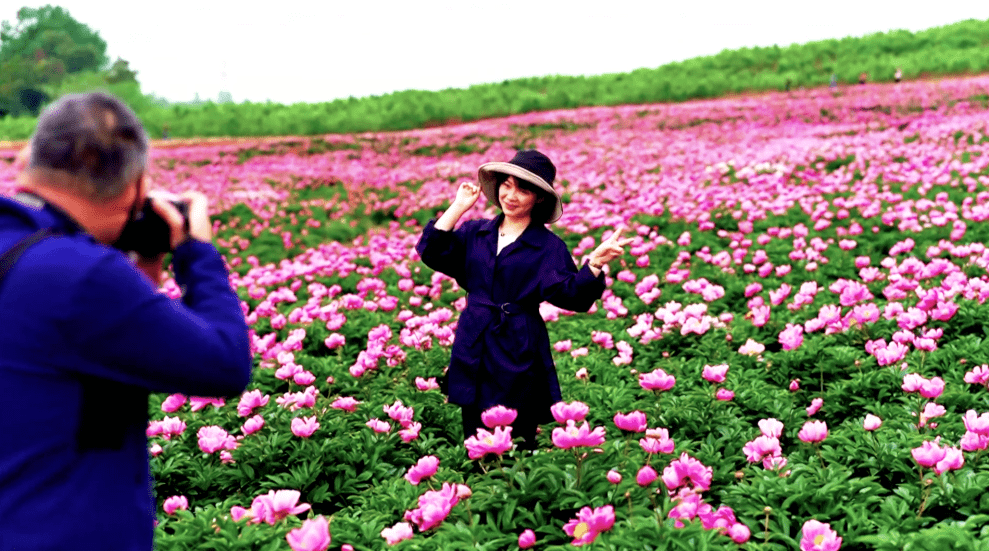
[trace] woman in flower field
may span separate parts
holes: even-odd
[[[562,214],[561,198],[552,185],[556,172],[554,164],[543,154],[534,150],[518,152],[510,162],[489,162],[479,167],[479,185],[461,183],[452,206],[437,220],[428,223],[416,248],[426,265],[453,278],[467,291],[467,305],[459,320],[449,366],[447,392],[451,402],[461,406],[465,439],[482,426],[481,412],[498,404],[518,410],[513,436],[524,438],[524,447],[534,449],[537,424],[551,421],[550,406],[561,400],[560,388],[551,354],[547,330],[537,308],[544,301],[573,311],[587,311],[605,290],[602,266],[622,255],[629,239],[620,239],[621,227],[590,254],[586,263],[578,269],[565,243],[544,225],[558,220]],[[453,230],[462,215],[473,206],[481,192],[503,212],[494,219],[471,220]]]

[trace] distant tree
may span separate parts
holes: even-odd
[[[106,75],[106,81],[111,84],[117,84],[115,83],[136,81],[137,72],[130,69],[128,61],[118,57],[117,59],[110,68]]]

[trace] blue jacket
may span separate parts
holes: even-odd
[[[497,404],[533,412],[539,422],[550,421],[549,406],[562,398],[552,357],[547,329],[537,309],[543,301],[570,310],[586,312],[602,295],[605,288],[603,273],[596,278],[586,265],[578,270],[565,243],[542,224],[532,224],[514,241],[497,254],[498,227],[504,215],[491,220],[470,220],[451,232],[436,229],[434,220],[428,223],[417,246],[417,251],[426,265],[455,279],[467,292],[467,306],[459,317],[447,377],[447,391],[451,403],[485,409]]]
[[[28,249],[0,285],[0,551],[85,549],[152,550],[155,509],[146,438],[149,391],[207,396],[234,396],[242,392],[250,380],[252,362],[246,324],[221,257],[213,245],[191,241],[174,250],[173,261],[177,283],[187,289],[181,303],[161,294],[120,252],[99,243],[65,215],[49,207],[36,209],[0,196],[0,253],[39,228],[52,227],[70,234],[49,238]]]

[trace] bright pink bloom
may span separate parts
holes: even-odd
[[[715,394],[715,398],[720,401],[729,401],[733,400],[734,396],[734,392],[730,390],[723,388],[719,388]]]
[[[960,470],[964,465],[964,458],[961,449],[953,447],[944,447],[945,456],[942,460],[938,461],[934,468],[935,472],[940,475],[949,470]]]
[[[390,528],[386,528],[381,531],[381,535],[386,541],[387,545],[394,545],[404,540],[412,539],[414,535],[411,524],[407,522],[399,522]]]
[[[291,422],[291,431],[296,436],[306,438],[310,437],[320,426],[315,415],[310,417],[294,418]]]
[[[919,426],[922,427],[927,426],[927,422],[932,419],[945,415],[946,409],[942,406],[933,402],[927,402],[920,415]],[[931,424],[933,429],[937,424]]]
[[[934,399],[940,396],[943,392],[945,385],[945,383],[943,379],[939,377],[933,377],[932,379],[923,381],[919,390],[922,397]]]
[[[964,378],[964,382],[971,384],[980,384],[989,387],[989,365],[984,364],[974,368],[970,371],[965,373]]]
[[[923,383],[927,381],[923,376],[913,373],[905,374],[901,387],[904,391],[910,393],[919,391],[923,384]]]
[[[716,365],[705,365],[702,371],[702,377],[706,380],[713,383],[720,383],[724,382],[729,366],[726,364],[720,364]]]
[[[658,429],[651,429],[647,432],[647,436],[639,440],[640,446],[648,453],[653,454],[660,453],[669,454],[673,452],[675,445],[674,440],[668,437],[668,430],[664,428]]]
[[[161,411],[168,413],[173,413],[182,407],[186,401],[186,397],[182,394],[171,394],[161,403]]]
[[[414,411],[412,407],[404,406],[400,400],[396,400],[391,406],[382,406],[382,410],[393,420],[404,426],[411,422],[414,416]],[[376,431],[380,433],[384,431]]]
[[[329,349],[335,349],[344,346],[346,342],[346,338],[342,334],[336,333],[331,333],[324,341],[324,345]]]
[[[246,420],[241,428],[242,435],[248,435],[258,431],[264,426],[264,420],[261,415],[254,415],[254,416]]]
[[[791,391],[795,391],[799,390],[800,387],[799,382],[800,384],[800,379],[795,379],[790,382],[789,386],[789,390]]]
[[[784,427],[783,423],[774,418],[760,420],[758,423],[761,433],[765,436],[778,438],[782,435],[782,431]]]
[[[621,482],[623,477],[617,470],[611,469],[606,475],[609,482],[613,484],[617,484]]]
[[[494,428],[500,426],[507,426],[512,424],[516,419],[518,414],[517,410],[499,405],[497,405],[488,409],[481,414],[482,423],[489,428]]]
[[[473,460],[481,458],[488,453],[492,453],[499,456],[512,448],[512,427],[496,427],[490,432],[483,429],[478,429],[476,436],[472,436],[465,441],[465,445],[468,451],[469,458]]]
[[[566,352],[571,350],[572,346],[572,340],[562,340],[564,341],[559,341],[554,344],[554,350],[558,352]]]
[[[968,431],[962,436],[960,443],[961,449],[968,452],[986,449],[989,447],[989,436],[981,435]]]
[[[614,417],[614,422],[617,428],[630,432],[641,432],[646,430],[647,426],[647,419],[645,413],[637,410],[628,414],[624,414],[617,412]]]
[[[158,430],[164,439],[168,440],[173,436],[181,435],[186,429],[186,425],[180,418],[165,416],[158,426]]]
[[[989,436],[989,412],[978,415],[976,411],[969,409],[966,413],[963,419],[967,431],[983,436]]]
[[[439,385],[435,377],[431,377],[427,379],[420,377],[416,377],[415,382],[417,389],[421,391],[426,391],[440,388]]]
[[[308,371],[302,371],[293,375],[293,380],[296,384],[304,386],[312,384],[315,380],[315,375]]]
[[[606,505],[598,508],[582,507],[578,513],[576,519],[571,519],[563,528],[566,534],[574,538],[571,545],[580,546],[592,543],[600,533],[611,529],[615,521],[613,505]]]
[[[807,421],[797,435],[801,441],[808,443],[818,443],[826,439],[828,435],[828,430],[825,422],[821,421]]]
[[[911,454],[917,463],[923,467],[932,467],[945,458],[946,453],[945,449],[941,448],[936,442],[928,441],[924,441],[920,447],[911,450]]]
[[[268,494],[260,495],[254,498],[251,509],[255,522],[263,521],[271,525],[291,515],[297,515],[309,510],[311,506],[305,503],[297,504],[301,494],[298,490],[270,490]]]
[[[188,499],[184,496],[171,496],[164,501],[163,508],[166,514],[173,515],[178,510],[188,510]]]
[[[603,444],[605,440],[605,431],[604,427],[597,427],[592,431],[586,421],[578,428],[573,420],[568,420],[566,428],[560,427],[555,428],[552,433],[552,440],[555,446],[562,449],[570,449],[576,447],[594,447]]]
[[[159,455],[162,453],[163,449],[160,444],[156,443],[149,448],[149,451],[150,455],[154,457]]]
[[[201,427],[197,433],[199,447],[204,453],[211,454],[217,451],[225,449],[234,449],[236,446],[236,440],[220,427],[215,425]]]
[[[728,528],[728,534],[734,542],[739,544],[747,542],[751,536],[750,530],[745,524],[739,523],[735,523]]]
[[[762,461],[765,457],[779,455],[781,454],[781,449],[779,441],[777,437],[773,437],[762,435],[747,443],[743,448],[747,461],[753,463]]]
[[[221,398],[213,398],[192,396],[194,397],[190,397],[190,407],[191,411],[195,412],[204,408],[208,405],[212,405],[217,408],[225,406],[225,400]]]
[[[826,523],[822,523],[816,520],[810,519],[802,526],[802,538],[800,544],[801,551],[838,551],[842,542],[842,538],[837,536],[836,532],[830,529],[830,525]]]
[[[418,460],[417,464],[410,467],[404,478],[412,485],[418,485],[423,479],[431,477],[437,472],[439,465],[439,459],[435,456],[430,455],[422,457]]]
[[[649,373],[641,373],[639,376],[639,383],[642,388],[648,390],[653,390],[666,391],[673,387],[675,383],[675,377],[666,373],[663,369],[658,369]]]
[[[366,426],[372,430],[377,433],[388,433],[391,429],[391,425],[386,421],[376,418],[372,418],[366,422]]]
[[[410,521],[416,524],[421,532],[438,526],[449,514],[452,509],[459,501],[456,485],[443,483],[441,490],[430,490],[421,495],[418,500],[419,508],[405,512],[404,520]]]
[[[812,416],[819,411],[823,404],[823,398],[813,398],[811,405],[806,408],[807,415]]]
[[[561,402],[554,404],[551,408],[551,412],[557,423],[565,423],[568,421],[580,421],[584,419],[589,411],[589,407],[584,403],[577,401],[571,403]]]
[[[645,465],[637,472],[636,481],[639,486],[647,486],[657,479],[658,475],[656,471],[650,465]]]
[[[879,417],[872,414],[867,414],[864,421],[863,426],[866,431],[873,431],[881,427],[883,421]]]
[[[518,541],[518,545],[520,549],[528,549],[534,546],[536,542],[536,536],[533,530],[527,529],[519,536]]]
[[[238,416],[247,417],[251,415],[256,408],[265,406],[269,402],[270,396],[261,394],[263,393],[257,389],[252,391],[244,393],[241,397],[237,407]]]
[[[236,522],[240,521],[241,519],[245,517],[249,519],[253,518],[251,510],[240,506],[232,506],[230,513],[232,519]]]
[[[352,397],[342,397],[337,399],[332,403],[331,403],[330,407],[336,409],[341,409],[348,412],[354,412],[356,408],[361,402]]]
[[[670,491],[686,485],[696,491],[704,491],[709,489],[713,473],[712,468],[704,466],[701,462],[684,452],[679,459],[675,460],[664,469],[662,477],[665,484]]]
[[[783,350],[792,350],[797,348],[803,343],[803,326],[798,324],[792,324],[788,323],[785,328],[780,334],[778,339],[782,346]]]
[[[286,540],[293,551],[327,551],[331,542],[331,537],[329,531],[329,523],[326,518],[321,515],[313,519],[308,519],[304,521],[302,527],[289,531],[286,536]]]

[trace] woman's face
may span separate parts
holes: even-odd
[[[524,189],[519,186],[514,176],[509,176],[506,181],[499,186],[498,193],[500,205],[507,218],[519,219],[531,218],[531,213],[533,208],[537,202],[537,194],[530,190]]]

